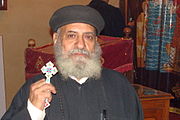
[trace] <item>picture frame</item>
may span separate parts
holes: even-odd
[[[0,0],[0,10],[7,10],[7,0]]]

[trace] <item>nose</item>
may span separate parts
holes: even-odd
[[[80,50],[81,49],[85,48],[86,44],[85,46],[85,42],[83,38],[84,37],[79,37],[78,39],[77,46]]]

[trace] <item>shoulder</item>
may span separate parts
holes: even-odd
[[[114,88],[112,89],[116,89],[121,90],[119,89],[130,91],[134,91],[134,90],[132,86],[129,82],[127,78],[121,73],[114,70],[109,69],[105,68],[102,70],[102,78],[104,82],[107,86],[110,86]]]
[[[120,73],[116,71],[108,69],[103,69],[102,79],[105,87],[108,93],[109,91],[110,93],[111,94],[113,92],[114,93],[119,96],[121,96],[118,98],[122,98],[121,97],[129,99],[129,100],[132,99],[136,101],[135,99],[137,99],[136,92],[134,88],[130,83],[126,77]],[[111,96],[113,95],[109,95]]]
[[[120,79],[125,79],[126,81],[126,77],[121,73],[111,69],[103,68],[102,72],[102,76],[107,78]]]

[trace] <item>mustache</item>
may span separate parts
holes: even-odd
[[[90,52],[84,49],[72,49],[74,50],[70,50],[69,53],[69,54],[73,54],[78,53],[84,54],[88,56],[90,55]]]

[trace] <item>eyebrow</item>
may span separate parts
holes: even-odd
[[[75,31],[69,30],[71,31],[67,31],[67,33],[78,33]]]
[[[91,34],[96,35],[96,33],[94,32],[84,32],[87,34]]]
[[[85,34],[91,34],[96,35],[96,33],[94,32],[85,32]],[[78,33],[78,32],[70,30],[71,31],[67,31],[67,33]]]

